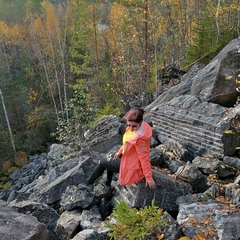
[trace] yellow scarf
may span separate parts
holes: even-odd
[[[123,136],[123,147],[124,145],[122,153],[124,153],[125,152],[126,142],[127,141],[131,139],[135,133],[135,131],[131,131],[129,128],[128,130],[126,130],[125,134]]]

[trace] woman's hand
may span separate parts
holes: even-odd
[[[156,184],[155,184],[154,180],[146,180],[146,187],[147,185],[151,188],[149,189],[154,189]]]
[[[121,158],[122,154],[117,152],[114,156],[114,158]]]

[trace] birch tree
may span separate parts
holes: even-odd
[[[0,93],[1,101],[4,113],[4,114],[6,121],[7,125],[10,138],[11,142],[11,144],[13,151],[14,155],[16,154],[16,150],[13,136],[10,122],[8,116],[8,115],[5,104],[3,94],[1,88],[0,89]]]

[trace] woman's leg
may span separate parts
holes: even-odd
[[[103,174],[106,169],[107,171],[107,177],[106,184],[109,185],[111,184],[113,173],[116,172],[118,173],[119,172],[120,164],[120,159],[116,159],[112,158],[113,159],[101,159],[99,163],[94,170],[90,176],[87,181],[87,185],[92,185],[95,181],[97,179]]]

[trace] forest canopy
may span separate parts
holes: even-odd
[[[0,0],[0,59],[1,63],[0,74],[0,164],[10,159],[14,163],[16,155],[20,152],[31,154],[44,151],[47,142],[60,141],[69,141],[74,135],[74,141],[80,143],[83,138],[83,134],[95,119],[104,114],[121,114],[124,103],[121,97],[130,94],[140,97],[145,91],[156,95],[159,88],[163,83],[158,73],[166,66],[171,66],[186,71],[197,61],[208,63],[230,40],[239,37],[240,10],[239,1],[235,0],[228,1],[212,0],[114,0],[110,1],[106,0],[54,0],[50,1],[28,0]]]

